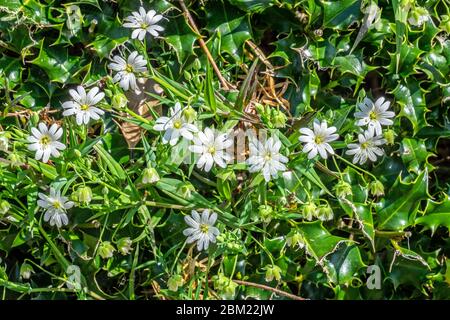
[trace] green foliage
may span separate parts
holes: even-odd
[[[124,19],[141,6],[138,0],[97,1],[25,0],[0,1],[0,285],[5,299],[206,299],[287,299],[260,286],[242,285],[238,280],[261,284],[309,299],[450,299],[450,137],[450,8],[448,1],[294,0],[226,0],[184,1],[197,28],[188,20],[180,1],[155,0],[143,2],[146,10],[154,9],[162,15],[160,37],[147,34],[145,40],[131,39],[132,29],[123,27]],[[184,161],[189,148],[185,139],[172,146],[162,143],[162,134],[155,129],[155,119],[165,115],[177,103],[191,107],[189,115],[204,127],[213,127],[221,131],[265,131],[281,140],[280,153],[288,158],[286,173],[267,182],[261,172],[252,173],[245,162],[229,163],[225,169],[216,165],[208,173]],[[395,114],[392,125],[383,126],[384,152],[375,162],[355,163],[346,152],[362,130],[356,123],[354,114],[366,97],[372,100],[385,96]],[[87,89],[96,86],[106,95],[97,106],[105,112],[100,119],[78,126],[74,116],[64,117],[62,104],[71,99],[69,91],[80,85]],[[311,127],[315,118],[336,127],[339,139],[330,143],[336,154],[325,159],[308,159],[299,140],[299,128]],[[184,216],[207,209],[217,213],[218,238],[207,250],[199,252],[194,244],[186,243]],[[28,150],[28,137],[40,122],[62,126],[65,149],[47,163],[34,159],[35,151]],[[141,92],[124,91],[113,79],[115,73],[108,66],[114,55],[128,55],[135,50],[147,60],[147,71],[137,76],[148,82],[140,83]],[[48,224],[38,193],[49,194],[50,188],[58,190],[75,205],[67,210],[69,224],[60,228]],[[381,271],[381,289],[368,288],[367,266],[378,266]],[[420,25],[413,19],[424,9],[429,13]],[[246,144],[240,157],[249,154]]]

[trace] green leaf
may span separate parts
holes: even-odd
[[[220,40],[220,52],[225,52],[232,56],[236,61],[240,61],[242,58],[242,48],[246,40],[248,40],[252,38],[250,25],[247,16],[238,11],[221,1],[210,1],[205,9],[208,23],[207,23],[206,28],[211,34],[215,34]]]
[[[413,81],[408,81],[405,83],[399,83],[397,87],[392,91],[398,103],[401,107],[401,112],[397,115],[401,117],[406,117],[411,123],[415,134],[421,129],[428,125],[425,119],[425,115],[428,110],[426,106],[424,94],[422,90],[419,86],[417,82]]]
[[[273,5],[276,1],[274,0],[227,0],[233,5],[234,5],[247,12],[261,12]]]
[[[325,257],[333,252],[337,249],[338,245],[344,242],[349,242],[350,240],[330,234],[328,230],[322,225],[321,221],[316,221],[312,222],[304,222],[299,225],[299,229],[303,236],[305,241],[305,246],[307,253],[315,259],[317,263],[322,264]]]
[[[122,180],[126,180],[127,176],[125,172],[118,162],[111,156],[111,154],[106,151],[100,144],[97,144],[93,147],[97,153],[100,157],[106,164],[110,171],[112,175]]]
[[[439,226],[445,226],[450,232],[450,197],[446,197],[442,202],[436,202],[432,200],[428,200],[427,206],[424,215],[420,217],[415,220],[415,224],[422,225],[431,230],[432,234],[433,234]]]
[[[40,45],[39,54],[37,58],[31,61],[31,63],[36,65],[43,69],[47,74],[50,80],[55,82],[62,83],[66,83],[74,72],[76,67],[79,67],[80,62],[78,58],[74,58],[73,56],[69,56],[66,49],[44,46],[44,40],[41,40]]]
[[[319,1],[322,3],[324,12],[323,25],[326,28],[345,29],[358,18],[361,14],[360,8],[361,6],[361,0],[339,0],[337,1]]]
[[[403,138],[401,145],[401,156],[404,163],[407,166],[408,170],[418,174],[423,167],[423,164],[426,162],[429,155],[426,148],[424,141],[415,139],[407,138]]]
[[[187,24],[183,16],[170,20],[170,23],[168,23],[165,31],[164,32],[164,38],[167,43],[174,49],[177,56],[179,62],[182,63],[190,56],[194,54],[193,46],[197,38],[197,36],[191,29]]]
[[[424,169],[414,182],[407,183],[403,182],[399,175],[393,187],[389,190],[387,199],[382,209],[377,213],[378,217],[378,230],[388,230],[399,231],[409,226],[414,222],[416,213],[421,200],[426,199],[428,194],[428,171]]]
[[[358,272],[362,268],[367,266],[362,260],[359,248],[355,245],[351,245],[349,246],[344,246],[340,248],[328,256],[326,260],[326,267],[329,272],[329,276],[334,283],[347,286],[351,284],[352,280],[356,277]]]

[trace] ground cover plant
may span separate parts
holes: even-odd
[[[0,286],[2,299],[448,299],[450,295],[450,183],[449,101],[450,97],[450,4],[448,0],[413,1],[409,0],[261,0],[146,1],[128,0],[0,0]]]

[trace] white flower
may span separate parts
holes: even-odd
[[[49,220],[51,226],[55,225],[59,228],[64,225],[68,225],[68,218],[65,210],[72,208],[74,204],[72,201],[66,201],[69,199],[67,197],[61,196],[61,192],[51,188],[50,191],[50,195],[48,196],[42,193],[38,193],[39,198],[40,198],[37,202],[38,206],[45,209],[44,221],[48,222]]]
[[[386,143],[385,139],[380,135],[374,136],[374,132],[368,131],[364,131],[364,134],[358,134],[359,144],[354,144],[352,143],[348,145],[349,150],[345,151],[347,155],[354,155],[353,163],[357,163],[364,164],[368,158],[373,162],[377,160],[377,156],[382,156],[385,152],[378,146],[380,146]]]
[[[76,121],[78,125],[87,124],[91,118],[95,120],[99,120],[100,116],[104,114],[104,111],[95,106],[104,98],[105,94],[102,92],[99,93],[99,88],[97,87],[92,88],[87,94],[85,90],[82,86],[78,86],[76,91],[72,89],[68,91],[72,97],[72,101],[63,102],[62,107],[67,110],[63,111],[63,116],[67,116],[76,115]]]
[[[313,124],[313,130],[306,128],[301,128],[299,133],[303,134],[298,139],[305,144],[302,151],[305,153],[308,153],[308,159],[312,159],[319,153],[323,159],[327,159],[328,153],[332,155],[334,151],[330,145],[329,142],[336,140],[339,136],[334,133],[338,130],[333,126],[328,129],[327,123],[324,121],[321,123],[316,119]]]
[[[280,154],[281,143],[278,139],[270,138],[263,144],[255,138],[251,138],[249,143],[250,151],[250,156],[247,162],[250,166],[249,171],[254,172],[261,171],[263,175],[266,182],[270,181],[272,177],[273,178],[278,177],[278,171],[286,171],[286,166],[283,164],[288,162],[288,158]]]
[[[55,157],[59,157],[60,153],[59,150],[63,150],[67,147],[64,144],[58,141],[62,137],[63,129],[56,124],[54,124],[49,128],[43,123],[39,123],[38,128],[40,129],[34,128],[31,129],[32,135],[28,136],[27,140],[31,143],[28,145],[28,149],[32,151],[36,151],[35,157],[36,161],[42,159],[42,162],[47,163],[50,157],[51,156]]]
[[[192,116],[189,120],[185,115],[181,107],[181,103],[177,102],[172,110],[171,108],[169,112],[169,117],[160,117],[155,121],[154,130],[159,131],[166,131],[162,139],[164,144],[170,143],[173,147],[178,141],[180,136],[181,136],[191,141],[194,138],[193,133],[199,132],[196,126],[192,124]]]
[[[231,160],[231,156],[224,150],[228,148],[233,145],[233,140],[229,138],[227,134],[215,134],[213,130],[209,128],[205,128],[204,132],[199,132],[197,136],[193,138],[194,145],[190,146],[189,149],[192,152],[197,153],[201,155],[197,163],[197,167],[201,169],[202,168],[207,172],[209,172],[213,165],[215,163],[224,169],[226,167],[226,163]]]
[[[363,126],[368,125],[368,130],[372,132],[375,131],[376,135],[382,135],[382,125],[392,125],[393,121],[389,118],[395,117],[395,113],[391,111],[387,111],[391,103],[383,97],[379,97],[374,104],[369,98],[365,98],[362,103],[358,104],[359,111],[354,114],[355,118],[359,119],[356,124],[359,126]]]
[[[134,29],[131,36],[132,39],[138,39],[141,41],[144,39],[147,32],[156,37],[158,37],[160,32],[164,30],[164,28],[156,24],[164,17],[161,15],[157,15],[155,10],[151,10],[146,12],[144,8],[140,7],[138,12],[132,12],[132,14],[124,19],[126,22],[122,25],[127,28],[132,28]]]
[[[113,61],[107,66],[118,73],[113,77],[113,82],[119,82],[119,86],[126,91],[130,89],[137,91],[136,77],[136,73],[141,73],[147,71],[147,62],[141,54],[140,56],[136,50],[128,56],[127,60],[117,55],[113,57]]]
[[[189,243],[197,242],[197,247],[198,251],[207,250],[210,242],[215,243],[216,239],[220,232],[214,225],[217,219],[217,213],[212,212],[210,216],[209,210],[204,210],[201,215],[196,211],[192,209],[191,216],[185,216],[184,218],[189,227],[183,231],[183,234],[188,237],[186,242]]]

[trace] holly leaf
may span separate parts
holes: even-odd
[[[390,230],[399,231],[409,226],[414,222],[416,213],[421,200],[426,199],[428,192],[428,171],[425,169],[416,179],[415,181],[409,183],[403,182],[399,176],[393,186],[387,194],[388,195],[382,209],[377,213],[378,219],[378,225],[377,229],[382,230]]]
[[[242,58],[242,48],[245,42],[246,41],[252,38],[250,25],[247,16],[234,8],[220,1],[213,1],[208,3],[208,5],[205,10],[208,22],[206,28],[211,34],[215,34],[220,40],[220,46],[219,48],[220,52],[225,52],[232,56],[235,60],[240,61]]]
[[[341,243],[350,242],[348,239],[332,235],[328,230],[323,227],[321,221],[316,221],[312,222],[306,222],[299,224],[299,229],[302,234],[305,241],[305,248],[307,253],[315,259],[318,264],[322,264],[325,257],[335,251]]]
[[[344,246],[328,256],[326,260],[326,266],[329,273],[329,277],[334,283],[347,286],[351,284],[352,281],[357,274],[360,269],[367,266],[362,260],[359,248],[355,244],[350,246]]]
[[[428,200],[427,206],[424,215],[420,217],[415,220],[415,224],[423,225],[426,229],[430,229],[433,235],[439,226],[445,226],[450,232],[450,197],[448,196],[444,200],[440,202],[436,202],[432,200]]]
[[[187,24],[184,18],[181,16],[175,19],[171,19],[170,23],[167,26],[164,34],[164,38],[167,43],[174,49],[178,59],[180,63],[184,62],[187,57],[194,54],[193,47],[197,37],[195,34]]]
[[[361,0],[341,0],[339,1],[321,1],[324,11],[323,26],[326,28],[342,29],[341,30],[348,28],[348,26],[358,19],[361,14],[360,8],[361,6]]]

